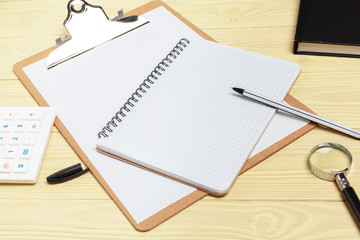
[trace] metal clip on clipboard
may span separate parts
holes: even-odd
[[[68,14],[64,22],[64,25],[69,35],[62,39],[60,38],[56,39],[57,48],[48,56],[46,64],[48,69],[53,67],[68,60],[94,48],[104,43],[127,33],[148,23],[149,21],[140,16],[132,16],[124,18],[122,9],[118,11],[118,16],[111,20],[106,15],[101,6],[94,6],[89,4],[83,0],[70,0],[67,6],[68,10]]]

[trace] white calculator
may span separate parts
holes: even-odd
[[[54,109],[50,107],[0,107],[0,183],[36,183],[45,152],[56,115]]]

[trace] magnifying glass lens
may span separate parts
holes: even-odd
[[[314,167],[323,171],[330,172],[338,172],[342,171],[347,168],[351,165],[351,161],[347,155],[342,151],[336,148],[334,148],[330,146],[326,146],[319,148],[311,154],[310,159],[309,159]]]

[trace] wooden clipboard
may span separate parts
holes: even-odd
[[[55,121],[55,125],[72,147],[74,150],[87,166],[105,190],[129,220],[136,230],[141,231],[147,231],[152,229],[176,214],[204,197],[208,194],[207,193],[197,190],[188,195],[143,221],[139,223],[137,223],[100,174],[76,142],[70,133],[65,127],[59,118],[57,117]],[[300,137],[314,128],[316,124],[310,123],[264,150],[246,161],[241,172],[242,173],[248,170]],[[48,106],[48,104],[24,72],[23,68],[47,57],[56,47],[56,45],[20,62],[16,63],[13,69],[15,73],[24,85],[32,95],[40,106]],[[141,15],[158,7],[162,6],[174,15],[206,40],[216,41],[209,36],[164,3],[161,1],[152,1],[142,6],[127,13],[127,15]],[[311,110],[288,94],[285,99],[287,103],[307,111],[311,112]]]

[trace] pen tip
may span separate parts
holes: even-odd
[[[232,89],[236,92],[242,95],[244,91],[244,89],[233,87]]]

